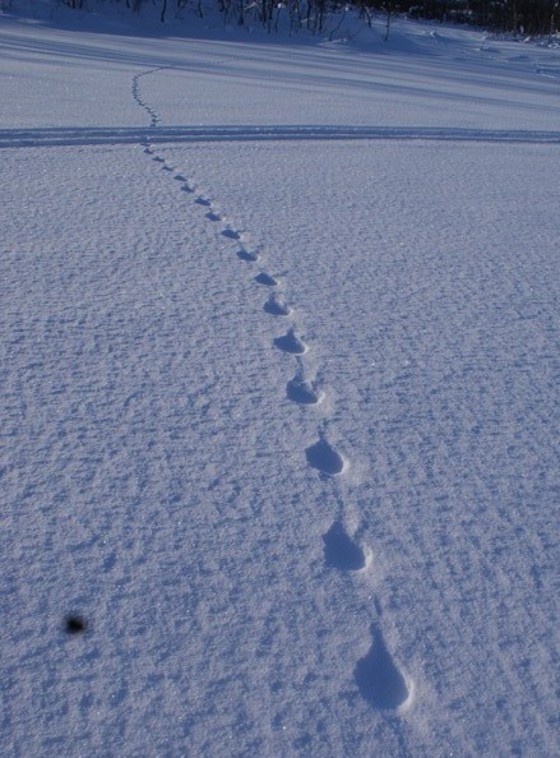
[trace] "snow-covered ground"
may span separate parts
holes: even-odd
[[[63,755],[138,758],[193,756],[438,758],[442,756],[551,758],[560,754],[559,681],[559,241],[560,51],[440,25],[396,23],[386,44],[382,18],[351,41],[277,38],[191,24],[192,36],[158,37],[139,20],[126,30],[124,12],[118,21],[80,14],[45,22],[0,15],[0,76],[2,412],[2,756],[24,758]],[[85,620],[85,632],[72,634],[64,627],[71,613]]]

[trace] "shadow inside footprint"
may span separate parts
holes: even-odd
[[[364,568],[366,564],[365,556],[362,550],[347,534],[341,522],[337,521],[331,527],[327,533],[323,536],[324,546],[325,561],[328,566],[336,568],[340,570],[357,571]]]
[[[315,445],[311,446],[305,450],[307,461],[309,465],[324,474],[333,476],[341,473],[344,467],[344,460],[324,439],[320,439]]]
[[[294,329],[290,329],[286,335],[274,339],[274,343],[276,347],[284,352],[299,355],[305,353],[308,347],[295,335]]]
[[[278,316],[286,316],[290,314],[291,310],[287,304],[278,299],[275,295],[271,295],[265,303],[263,307],[265,312],[271,315]]]
[[[381,630],[375,625],[371,628],[373,643],[370,650],[365,657],[359,660],[355,669],[355,679],[361,694],[373,707],[383,710],[395,710],[407,700],[410,693],[404,677],[394,662],[386,647]]]
[[[260,272],[255,278],[255,281],[260,284],[266,286],[273,287],[277,285],[277,280],[272,277],[264,272]]]
[[[223,236],[229,239],[236,240],[240,240],[241,238],[241,233],[232,229],[228,228],[224,230],[223,229],[222,234]]]
[[[237,256],[242,260],[248,262],[254,262],[258,260],[259,255],[255,252],[248,251],[243,248],[237,251]]]
[[[312,387],[304,381],[296,377],[288,382],[286,389],[287,397],[292,401],[301,404],[315,404],[319,402],[319,395]]]

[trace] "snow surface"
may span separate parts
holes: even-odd
[[[2,756],[380,756],[384,757],[559,756],[559,306],[558,247],[559,51],[445,26],[396,22],[386,44],[382,17],[352,40],[321,41],[206,28],[202,21],[168,26],[165,39],[147,24],[63,12],[51,21],[0,16],[2,349]],[[71,613],[85,620],[85,632],[64,627]]]

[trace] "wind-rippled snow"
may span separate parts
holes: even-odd
[[[122,34],[84,15],[81,28],[63,29],[2,16],[0,141],[4,198],[1,206],[3,514],[2,755],[182,756],[520,756],[549,758],[558,752],[558,341],[557,162],[559,141],[558,50],[487,38],[480,32],[397,22],[387,45],[378,31],[347,44],[247,39],[236,33],[176,39]]]

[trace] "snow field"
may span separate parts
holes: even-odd
[[[353,50],[276,48],[207,41],[126,40],[132,63],[125,102],[122,41],[82,36],[99,81],[82,111],[77,87],[46,137],[26,114],[4,131],[3,174],[14,191],[3,208],[5,308],[5,433],[9,443],[5,475],[11,502],[3,551],[7,585],[7,750],[17,756],[63,749],[98,755],[453,755],[552,755],[556,749],[554,671],[558,656],[554,521],[557,461],[557,292],[553,182],[546,179],[555,149],[553,84],[520,68],[477,57],[470,69],[478,95],[456,94],[454,55],[464,64],[470,35],[450,35],[444,60],[413,58],[403,43],[355,80],[369,58]],[[413,143],[388,139],[324,140],[328,126],[363,124],[378,130],[383,121],[393,134],[404,124]],[[106,57],[118,62],[120,88],[100,117],[109,127],[100,146],[94,102],[103,102]],[[504,80],[523,103],[524,144],[515,144]],[[83,637],[66,638],[60,621],[76,609],[90,622]],[[472,116],[470,143],[460,144],[465,113],[441,104],[446,87]],[[431,101],[443,141],[423,140]],[[75,128],[72,146],[53,146],[62,123]],[[192,125],[216,137],[219,141],[183,137]],[[37,147],[19,148],[24,120]],[[264,124],[271,127],[269,142],[252,140]],[[496,129],[507,129],[495,145],[485,142]]]

